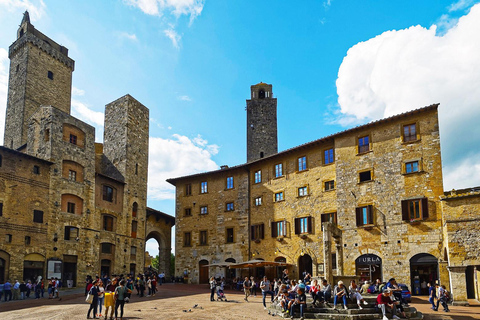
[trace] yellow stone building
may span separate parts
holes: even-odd
[[[415,295],[425,293],[424,284],[437,280],[448,286],[452,269],[444,252],[445,239],[452,236],[442,228],[445,218],[441,209],[455,200],[440,199],[444,196],[437,104],[373,122],[344,131],[280,152],[276,147],[276,111],[276,101],[273,97],[271,85],[260,83],[251,87],[251,100],[247,100],[247,163],[238,166],[167,180],[176,187],[176,276],[187,274],[192,283],[205,283],[210,275],[225,275],[229,277],[250,274],[259,277],[265,274],[272,278],[280,275],[281,268],[273,266],[250,269],[232,269],[205,266],[211,264],[236,263],[259,259],[269,262],[285,262],[289,264],[291,278],[301,278],[304,272],[333,281],[339,277],[354,277],[364,280],[396,278],[398,282],[407,284]],[[453,287],[455,296],[457,290],[466,290]],[[471,214],[478,217],[478,210]]]

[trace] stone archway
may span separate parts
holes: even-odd
[[[145,243],[151,239],[155,239],[158,244],[159,266],[158,272],[165,272],[165,279],[170,279],[171,277],[170,267],[171,253],[172,228],[175,224],[175,218],[164,213],[147,207],[146,222]],[[145,265],[137,266],[137,272],[144,269]]]

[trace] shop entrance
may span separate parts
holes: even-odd
[[[307,271],[311,276],[313,272],[312,262],[312,259],[310,255],[306,254],[299,256],[298,264],[299,270],[299,275],[303,281],[303,279],[304,275]]]
[[[356,274],[360,279],[360,283],[367,280],[373,283],[377,279],[382,280],[382,259],[376,255],[372,254],[366,254],[362,255],[355,260],[356,268]]]
[[[64,255],[63,266],[63,274],[62,279],[65,285],[69,288],[74,287],[76,286],[77,264],[77,256],[69,255]]]
[[[428,295],[427,283],[434,284],[437,279],[438,281],[438,259],[430,254],[425,253],[421,253],[412,257],[410,260],[411,287],[412,295]]]
[[[4,259],[0,258],[0,283],[5,283],[5,271],[6,261]]]
[[[45,257],[41,255],[36,253],[32,253],[25,256],[24,261],[24,265],[23,278],[25,281],[30,280],[33,282],[37,280],[38,276],[45,277]]]

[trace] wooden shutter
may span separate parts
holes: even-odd
[[[271,222],[271,236],[272,238],[276,238],[278,236],[277,231],[277,223],[275,222]]]
[[[374,215],[373,207],[372,205],[368,205],[367,209],[368,219],[368,223],[371,224],[375,224]]]
[[[297,217],[295,220],[295,234],[300,234],[300,221]]]
[[[356,225],[358,226],[362,226],[363,224],[363,220],[362,209],[361,207],[357,207],[356,210]]]
[[[255,240],[255,226],[251,226],[251,231],[250,229],[251,235],[251,240]]]
[[[427,220],[429,216],[428,207],[428,198],[423,198],[421,199],[422,211],[422,216],[425,221],[426,218]]]
[[[260,235],[260,239],[264,239],[264,224],[260,224],[262,225],[259,225],[260,233],[259,231]]]
[[[408,205],[409,200],[403,200],[401,201],[402,215],[402,219],[403,221],[407,221],[409,220]]]
[[[311,234],[313,233],[313,228],[312,217],[307,217],[307,221],[308,233],[312,233]]]

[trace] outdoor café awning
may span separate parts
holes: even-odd
[[[261,267],[265,267],[272,266],[270,267],[281,266],[289,266],[293,265],[285,262],[279,262],[260,260],[249,260],[249,261],[237,263],[233,264],[228,267],[233,268],[242,268]]]

